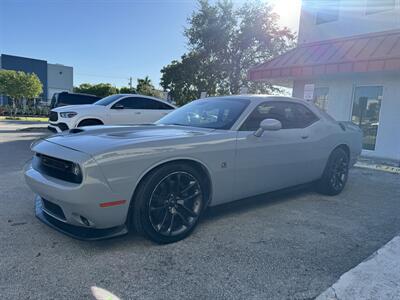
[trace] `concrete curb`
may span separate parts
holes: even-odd
[[[327,300],[378,299],[400,299],[400,235],[390,241],[357,266],[341,276],[337,282],[316,298],[316,300]]]
[[[354,166],[360,168],[375,170],[387,172],[395,174],[400,174],[400,167],[390,166],[391,165],[373,164],[361,162],[357,162]]]

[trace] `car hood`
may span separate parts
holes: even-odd
[[[209,134],[215,130],[211,129],[166,125],[160,125],[150,124],[148,125],[118,126],[93,126],[82,128],[76,128],[64,133],[59,134],[48,137],[46,141],[95,156],[96,155],[129,147],[150,142],[154,142],[161,143],[162,141],[175,139],[192,137]]]
[[[79,112],[88,110],[93,111],[97,111],[102,110],[106,107],[99,105],[88,104],[85,104],[81,105],[69,105],[56,108],[52,109],[52,111],[59,112],[70,112],[72,111]]]

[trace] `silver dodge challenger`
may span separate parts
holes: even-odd
[[[362,135],[358,127],[348,122],[338,122],[315,106],[299,99],[274,96],[227,96],[196,100],[167,115],[154,124],[127,126],[96,126],[77,128],[35,142],[32,146],[34,157],[25,172],[26,182],[36,194],[35,205],[37,217],[50,226],[73,237],[87,240],[115,237],[134,229],[156,243],[176,242],[188,236],[194,229],[206,208],[228,202],[307,183],[314,183],[318,191],[327,195],[337,195],[344,189],[347,180],[349,167],[354,164],[361,151]]]

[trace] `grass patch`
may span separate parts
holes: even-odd
[[[0,116],[0,120],[20,121],[38,122],[48,122],[48,117],[23,117],[21,116],[13,118],[14,117],[6,116]]]

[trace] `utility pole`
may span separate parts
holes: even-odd
[[[132,77],[130,77],[129,80],[129,85],[131,93],[132,93],[133,89],[132,84]]]

